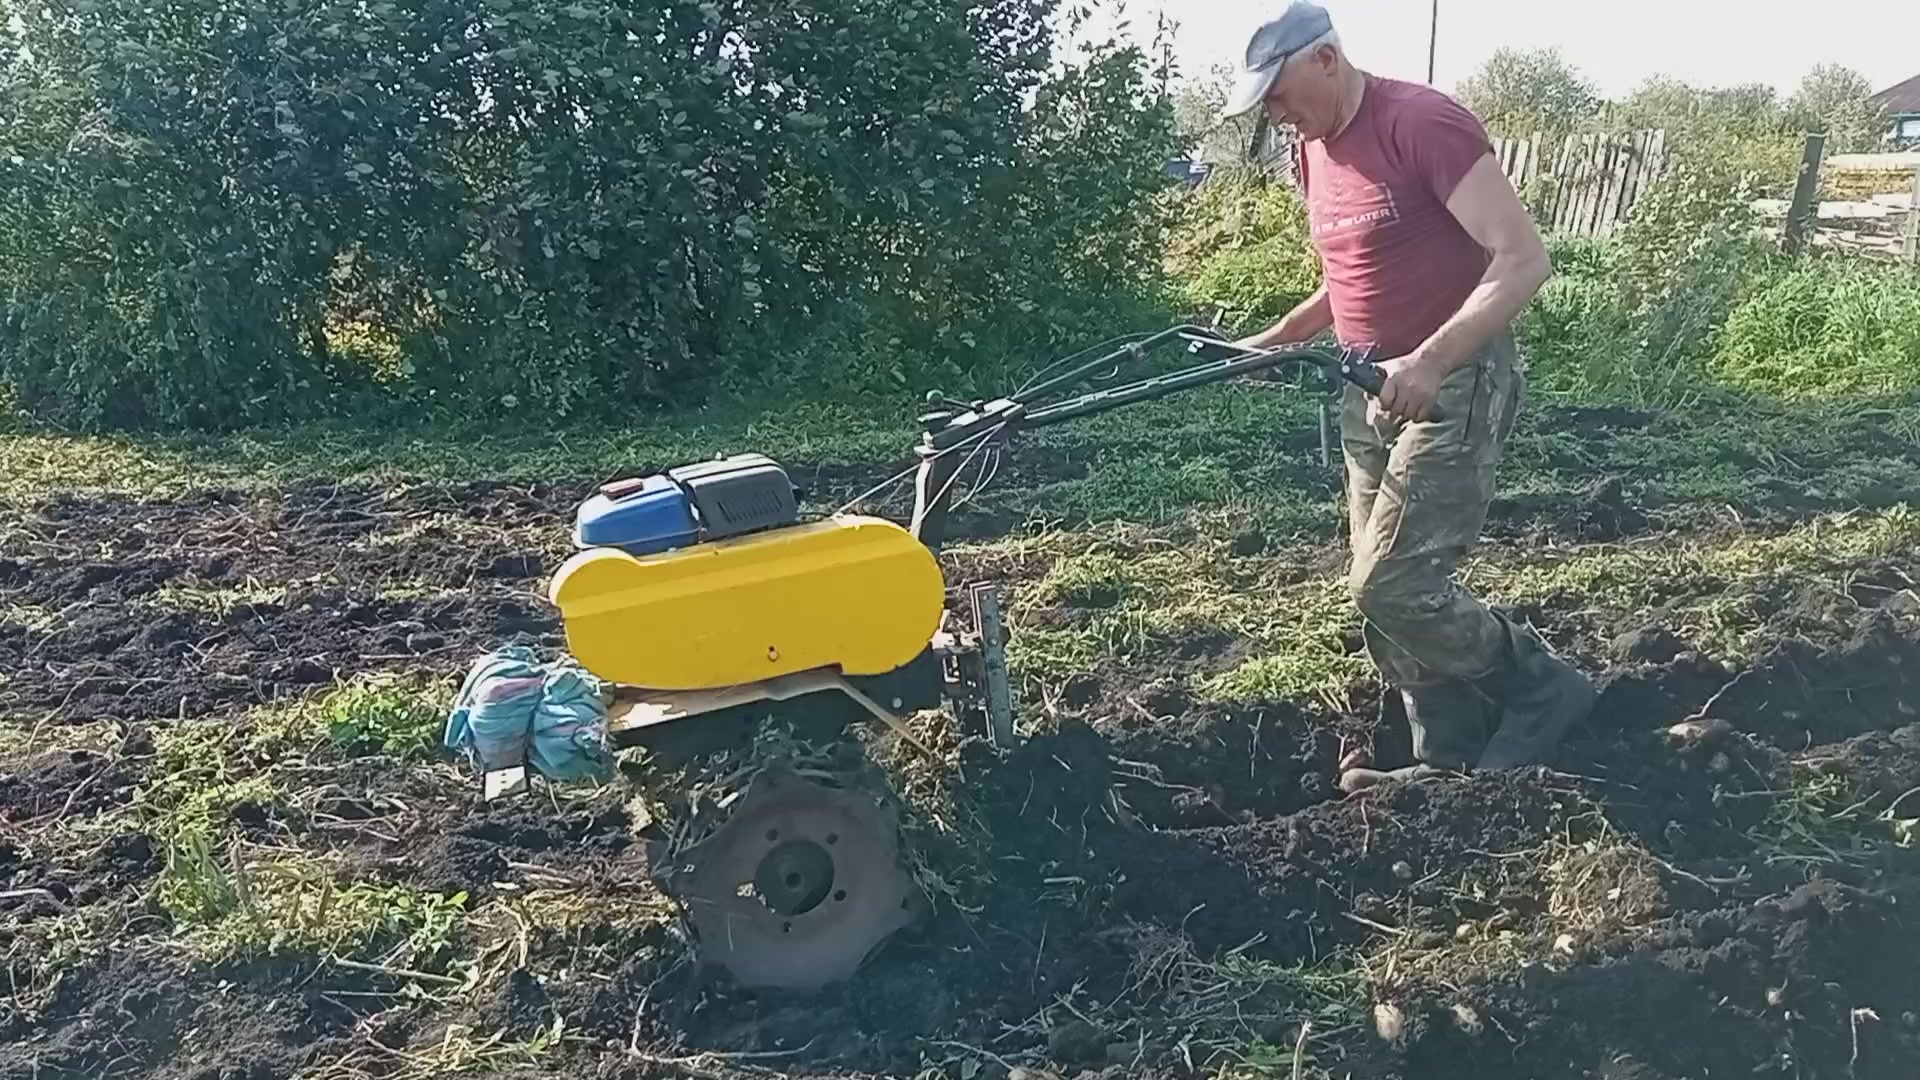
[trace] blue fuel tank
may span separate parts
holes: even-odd
[[[574,538],[577,547],[612,547],[636,556],[655,554],[696,544],[699,534],[688,492],[667,475],[659,474],[610,486],[581,504],[577,511]]]

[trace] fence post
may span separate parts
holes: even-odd
[[[1268,112],[1262,108],[1256,116],[1253,131],[1246,152],[1247,163],[1257,166],[1263,164],[1268,141],[1270,120]]]
[[[1906,218],[1902,252],[1905,259],[1909,266],[1920,266],[1920,165],[1916,165],[1910,208]]]
[[[1817,212],[1816,200],[1820,167],[1824,149],[1825,135],[1818,133],[1807,135],[1797,179],[1785,224],[1784,245],[1787,255],[1797,255],[1805,245]]]

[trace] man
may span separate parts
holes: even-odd
[[[1376,400],[1348,386],[1341,419],[1352,547],[1351,593],[1364,620],[1366,648],[1386,683],[1398,691],[1411,727],[1416,765],[1400,770],[1349,769],[1340,780],[1349,793],[1394,778],[1539,763],[1591,709],[1596,695],[1588,679],[1549,652],[1537,634],[1492,612],[1454,581],[1454,569],[1485,523],[1498,465],[1525,390],[1509,323],[1551,275],[1550,263],[1537,229],[1499,166],[1481,122],[1450,98],[1426,86],[1374,76],[1351,65],[1323,7],[1297,1],[1254,33],[1227,116],[1238,116],[1264,105],[1274,123],[1292,125],[1304,141],[1302,171],[1312,233],[1323,268],[1323,286],[1275,325],[1238,342],[1249,349],[1303,342],[1330,328],[1345,346],[1372,349],[1388,376]]]

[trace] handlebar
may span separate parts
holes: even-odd
[[[1013,394],[990,401],[957,402],[935,392],[928,395],[929,410],[920,417],[924,430],[918,453],[913,533],[936,550],[944,537],[951,488],[964,459],[955,452],[971,447],[964,460],[1012,433],[1100,413],[1128,404],[1156,399],[1183,390],[1293,364],[1310,364],[1325,373],[1330,388],[1337,387],[1336,377],[1377,396],[1388,378],[1381,365],[1352,349],[1297,345],[1259,351],[1241,350],[1209,328],[1183,325],[1159,331],[1120,336],[1052,363]],[[1149,350],[1181,342],[1205,363],[1060,400],[1050,400],[1094,375],[1143,358]],[[1321,412],[1323,454],[1327,439],[1326,414]],[[1435,420],[1443,418],[1437,405],[1428,414]]]
[[[1337,358],[1337,374],[1370,395],[1377,396],[1384,387],[1387,376],[1380,364],[1345,351]],[[1220,338],[1191,332],[1183,332],[1182,336],[1189,341],[1189,351],[1205,359],[1233,359],[1267,355],[1258,351],[1243,350]],[[1443,419],[1443,409],[1436,403],[1429,410],[1429,418],[1436,421]]]

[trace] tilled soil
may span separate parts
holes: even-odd
[[[1392,786],[1344,800],[1332,783],[1343,752],[1368,741],[1393,765],[1393,713],[1366,699],[1335,715],[1290,703],[1198,704],[1155,669],[1109,672],[1065,699],[1056,725],[1003,758],[968,742],[945,784],[974,833],[930,839],[927,856],[955,889],[845,987],[806,997],[744,993],[695,963],[677,923],[632,916],[656,906],[636,809],[617,798],[485,806],[460,774],[320,749],[301,764],[311,789],[291,807],[235,806],[227,825],[257,843],[339,855],[356,879],[465,895],[475,921],[534,890],[557,890],[605,913],[571,929],[527,925],[486,958],[478,984],[408,997],[411,975],[342,967],[309,950],[211,969],[174,950],[130,947],[174,929],[152,895],[169,855],[144,829],[136,792],[156,778],[152,731],[185,718],[229,716],[369,670],[457,670],[476,652],[514,641],[555,649],[560,630],[538,591],[560,558],[579,484],[432,486],[389,492],[314,485],[266,493],[207,493],[167,502],[65,499],[9,524],[0,557],[1,718],[38,747],[0,773],[0,981],[0,1077],[412,1076],[456,1043],[566,1036],[536,1060],[474,1053],[464,1075],[789,1075],[1210,1077],[1233,1065],[1286,1076],[1306,1017],[1310,1077],[1909,1077],[1919,1074],[1920,860],[1900,844],[1920,810],[1920,624],[1898,603],[1914,560],[1895,558],[1857,578],[1847,633],[1791,591],[1762,599],[1780,631],[1772,649],[1736,671],[1702,659],[1652,615],[1632,624],[1595,627],[1570,610],[1538,613],[1600,675],[1602,705],[1552,768]],[[1575,500],[1499,507],[1495,536],[1610,541],[1658,526],[1615,484]],[[50,984],[26,974],[59,922],[106,926],[107,947],[79,951]],[[891,469],[798,470],[825,504],[859,491]],[[102,720],[121,732],[112,751],[64,748],[62,726]],[[1811,802],[1809,778],[1834,780],[1836,804]],[[1324,985],[1285,972],[1343,972]]]

